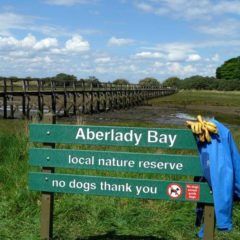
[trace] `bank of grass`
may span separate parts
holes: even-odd
[[[150,102],[154,105],[162,105],[171,104],[177,106],[189,106],[193,105],[200,106],[220,106],[239,107],[240,97],[240,91],[231,91],[227,92],[219,91],[214,91],[216,90],[211,91],[203,90],[205,91],[189,90],[181,90],[176,94],[163,97],[159,98],[152,99]]]
[[[231,91],[227,92],[219,91],[211,91],[203,90],[205,91],[187,90],[181,90],[176,94],[150,100],[149,103],[155,106],[166,106],[175,107],[181,109],[185,112],[194,115],[201,114],[207,116],[214,117],[220,121],[226,123],[234,125],[240,125],[240,91]]]
[[[197,230],[194,226],[195,216],[195,204],[191,203],[183,203],[171,201],[161,201],[132,199],[96,196],[86,196],[70,194],[55,194],[55,203],[54,239],[69,240],[102,240],[100,239],[123,240],[188,240],[197,239],[196,234]],[[27,122],[14,120],[0,120],[0,217],[0,239],[6,240],[10,239],[31,240],[39,239],[39,234],[40,194],[35,192],[29,192],[27,184],[27,176],[29,169],[27,162],[28,152]],[[216,240],[233,240],[240,239],[240,206],[236,203],[233,211],[234,229],[231,233],[216,232]],[[145,123],[131,122],[127,126],[156,127],[161,127],[157,124],[149,124]],[[236,141],[240,147],[240,132],[239,128],[234,128],[232,132]],[[144,174],[130,174],[134,177],[145,178]],[[126,123],[114,123],[114,125],[123,125]],[[132,148],[120,150],[125,150],[133,151]],[[117,174],[114,175],[124,176],[121,173]],[[82,175],[87,171],[81,171]],[[179,98],[173,95],[172,98]]]

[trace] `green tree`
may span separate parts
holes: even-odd
[[[146,77],[148,78],[145,78],[139,81],[139,83],[141,86],[148,87],[159,87],[161,85],[159,81],[157,79],[150,77]]]
[[[11,76],[9,77],[8,78],[8,79],[14,81],[12,82],[16,82],[20,79],[19,78],[15,76]],[[30,80],[31,78],[28,77],[28,78],[26,78],[27,80],[29,78]]]
[[[193,76],[186,78],[185,79],[180,81],[180,83],[179,88],[184,89],[189,89],[206,90],[210,90],[217,89],[218,87],[218,81],[216,78],[212,77],[205,77],[197,75]]]
[[[94,76],[89,76],[89,78],[84,80],[87,85],[92,85],[93,87],[97,87],[101,82],[100,83],[99,79]]]
[[[231,91],[236,90],[240,90],[240,81],[239,79],[235,79],[231,80],[233,79],[227,80],[223,79],[219,79],[218,82],[218,89],[216,90]]]
[[[113,81],[113,84],[120,85],[125,85],[130,84],[128,80],[124,79],[117,79]]]
[[[236,79],[240,80],[240,55],[239,57],[233,58],[228,60],[224,62],[224,64],[217,68],[216,71],[216,77],[219,79],[231,80]]]
[[[54,78],[53,76],[53,80],[56,80],[57,81],[56,85],[62,85],[63,82],[66,82],[66,86],[69,86],[71,82],[77,81],[77,80],[76,76],[72,75],[69,75],[64,73],[61,73],[57,74]]]
[[[163,82],[163,86],[166,87],[179,87],[180,83],[181,80],[177,77],[170,77],[168,78]]]

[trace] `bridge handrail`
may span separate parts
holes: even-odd
[[[84,81],[86,82],[80,81],[62,81],[52,80],[48,81],[39,79],[20,79],[16,80],[7,78],[0,78],[0,93],[22,92],[56,91],[81,91],[88,90],[120,91],[141,91],[148,90],[152,91],[157,90],[169,90],[167,91],[177,90],[174,88],[165,88],[161,85],[157,86],[145,86],[137,84],[124,84],[120,85],[111,83],[97,83],[97,84],[90,82]]]

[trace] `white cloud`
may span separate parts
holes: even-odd
[[[39,32],[45,35],[50,36],[69,36],[73,35],[68,30],[63,28],[63,27],[51,25],[51,24],[46,25],[45,23],[43,24],[42,25],[40,21],[44,19],[36,16],[22,15],[11,12],[6,12],[4,13],[0,13],[0,36],[13,36],[12,31],[16,30],[20,30],[30,32]]]
[[[182,67],[181,67],[180,63],[174,62],[172,63],[168,63],[168,68],[171,72],[176,73],[182,72],[181,71]]]
[[[153,6],[152,6],[149,4],[142,2],[136,4],[137,8],[145,12],[154,13],[154,9]]]
[[[240,36],[239,27],[240,29],[240,22],[236,20],[232,19],[227,19],[223,21],[219,21],[217,24],[216,22],[211,24],[208,23],[208,24],[198,26],[196,29],[197,30],[202,33],[215,36],[222,36],[220,37],[227,36],[225,37],[234,36],[232,37]]]
[[[26,58],[30,57],[30,53],[22,50],[18,50],[20,51],[15,51],[9,52],[9,56],[15,58]]]
[[[34,32],[39,32],[47,36],[51,36],[55,37],[62,36],[68,36],[68,37],[72,35],[72,33],[65,28],[61,26],[49,25],[44,25],[34,24],[34,23],[30,25],[26,30]]]
[[[81,35],[97,35],[103,32],[100,31],[102,30],[100,30],[96,28],[78,28],[76,32]]]
[[[46,38],[38,42],[34,45],[34,49],[39,50],[48,49],[53,47],[57,47],[58,46],[58,42],[56,38]]]
[[[186,58],[186,53],[184,51],[180,50],[172,49],[173,50],[169,50],[169,52],[167,56],[168,60],[173,62],[178,61],[184,61]]]
[[[217,62],[221,59],[220,58],[219,53],[218,55],[217,53],[213,55],[211,59],[212,61]]]
[[[0,49],[2,49],[7,48],[5,49],[17,47],[18,43],[18,40],[13,37],[0,37]]]
[[[200,61],[201,60],[201,56],[197,54],[190,54],[187,59],[188,62],[193,62]]]
[[[53,48],[49,50],[51,51],[50,52],[53,54],[60,55],[58,54],[63,54],[63,50],[59,48]]]
[[[30,34],[28,34],[24,39],[20,41],[20,42],[23,47],[30,48],[34,46],[35,45],[37,41],[35,37],[36,36],[34,36]]]
[[[51,5],[67,6],[71,6],[76,4],[80,4],[89,3],[89,1],[85,0],[46,0],[46,4],[47,3]]]
[[[48,64],[52,62],[52,60],[49,56],[45,56],[41,57],[37,56],[33,58],[32,59],[32,65],[38,64],[41,63]]]
[[[158,52],[154,52],[144,51],[145,52],[140,52],[135,54],[135,56],[136,58],[149,59],[162,58],[164,55]]]
[[[203,20],[209,19],[213,16],[219,16],[223,14],[233,14],[240,15],[240,2],[235,0],[224,0],[215,2],[208,0],[203,0],[199,1],[193,0],[163,0],[165,1],[159,0],[136,0],[135,6],[142,11],[158,15],[169,15],[174,17],[188,19],[188,20],[193,19],[205,19]]]
[[[169,43],[165,44],[161,43],[155,47],[145,48],[147,49],[151,49],[156,51],[145,51],[135,54],[135,57],[140,58],[161,58],[166,60],[167,61],[171,62],[188,61],[195,61],[200,60],[199,56],[194,48],[194,44],[185,43],[173,42],[174,43]]]
[[[185,55],[185,56],[191,53],[195,52],[195,49],[194,51],[193,47],[192,43],[172,42],[173,43],[171,43],[164,44],[162,43],[157,45],[156,48],[158,50],[168,54],[172,54],[174,58],[174,55],[176,55],[176,57],[183,58],[182,56]]]
[[[75,52],[83,52],[88,51],[90,50],[90,46],[89,42],[83,39],[82,36],[78,35],[73,36],[71,39],[70,39],[66,41],[65,46],[66,51]]]
[[[173,63],[168,63],[167,66],[168,70],[173,74],[175,74],[179,76],[187,76],[197,73],[197,69],[194,66],[190,65],[181,65],[180,63],[176,62],[171,62]]]
[[[134,43],[134,40],[133,39],[125,38],[121,38],[111,37],[108,42],[108,45],[111,46],[119,46],[128,45]]]
[[[26,50],[28,51],[34,48],[34,47],[37,43],[37,41],[36,39],[33,35],[29,34],[21,40],[19,40],[13,37],[9,36],[4,37],[0,37],[0,51],[9,50],[7,51],[12,51],[16,50],[17,51]]]
[[[53,56],[57,55],[62,54],[66,56],[69,54],[80,53],[88,51],[90,47],[89,43],[80,36],[76,35],[66,41],[64,46],[60,47],[57,38],[44,38],[38,41],[35,36],[29,34],[22,39],[17,39],[13,37],[0,37],[0,56],[7,53],[11,57],[15,56],[21,58],[32,57],[33,55],[48,54],[52,54]]]
[[[0,37],[0,50],[4,50],[8,49],[15,50],[22,50],[31,51],[36,50],[36,51],[50,48],[55,47],[58,45],[57,39],[53,38],[45,38],[39,41],[36,40],[35,36],[29,34],[21,40],[19,40],[13,37]]]
[[[157,61],[155,62],[154,62],[153,66],[157,68],[162,67],[165,65],[161,62]]]
[[[218,39],[211,39],[203,41],[182,42],[174,42],[165,44],[161,43],[154,46],[145,47],[142,49],[155,51],[168,53],[174,51],[181,51],[186,52],[186,55],[193,54],[197,52],[197,49],[201,49],[214,48],[219,47],[217,48],[236,47],[240,47],[240,40],[238,39],[228,39],[227,41],[224,39],[216,38]]]
[[[154,14],[159,15],[169,15],[171,16],[185,18],[185,19],[200,18],[203,16],[207,16],[208,14],[210,2],[206,0],[197,1],[193,0],[170,0],[160,1],[158,0],[154,1],[148,0],[143,1],[138,1],[137,0],[136,7],[145,12]]]
[[[215,12],[216,13],[220,14],[224,13],[235,14],[240,14],[240,2],[238,0],[234,0],[228,1],[230,0],[226,1],[226,0],[224,1],[220,1],[216,4],[215,5],[213,8]]]
[[[197,69],[192,65],[187,65],[183,67],[183,71],[185,75],[190,75],[194,74],[199,73]]]
[[[95,63],[99,64],[103,64],[108,63],[112,60],[111,59],[110,57],[98,57],[100,58],[96,58],[95,61],[94,59]]]
[[[29,24],[32,20],[32,17],[20,15],[18,14],[7,12],[5,13],[0,13],[0,35],[4,36],[8,36],[12,34],[11,33],[10,31],[13,29],[26,29]]]

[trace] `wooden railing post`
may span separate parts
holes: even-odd
[[[96,111],[99,112],[100,112],[100,103],[101,101],[100,88],[99,84],[97,84],[96,95],[97,95],[96,98],[97,103],[96,106]]]
[[[3,101],[4,115],[5,120],[7,117],[7,83],[5,77],[3,81],[4,81],[4,86],[3,91],[4,89]]]
[[[52,91],[51,95],[52,109],[52,122],[54,122],[55,124],[56,120],[56,96],[55,92],[56,88],[56,85],[54,81],[51,81],[51,93]]]
[[[10,118],[13,119],[14,117],[14,104],[13,103],[14,99],[13,94],[14,90],[13,85],[13,81],[11,78],[10,83],[11,84],[10,87],[11,92],[10,99]]]
[[[67,105],[67,97],[68,99],[67,92],[67,88],[65,80],[63,84],[65,85],[63,85],[64,89],[64,115],[65,117],[68,116]]]
[[[43,97],[41,91],[41,85],[43,85],[43,82],[41,80],[37,80],[38,88],[38,116],[39,120],[42,120],[43,118]]]
[[[53,223],[54,203],[54,193],[44,192],[42,192],[41,201],[41,210],[40,223],[41,225],[40,230],[40,234],[41,240],[49,240],[53,238]],[[50,123],[54,124],[56,123],[56,119],[53,115],[49,114],[45,116],[44,115],[43,121],[46,123]],[[51,167],[43,167],[41,172],[48,173],[54,173],[55,168]],[[55,148],[55,144],[53,143],[45,143],[42,145],[46,148]],[[50,134],[52,133],[48,132],[45,134]]]
[[[85,111],[85,99],[86,101],[85,94],[85,84],[86,83],[82,82],[82,112],[84,115]]]
[[[77,96],[76,89],[76,84],[74,80],[72,84],[73,96],[73,115],[77,115],[77,105],[76,94]]]
[[[94,98],[93,87],[93,83],[91,83],[90,88],[90,114],[94,113],[93,112],[93,108]]]
[[[112,98],[113,100],[112,94],[111,90],[112,92],[112,85],[109,86],[109,90],[108,88],[108,84],[106,83],[105,87],[107,88],[105,88],[106,92],[106,101],[108,104],[109,111],[110,110],[114,109],[113,108],[113,103]],[[106,105],[107,107],[107,104]]]
[[[22,82],[23,86],[22,84],[23,89],[22,100],[22,117],[25,118],[26,114],[26,84],[25,79],[21,80],[24,82]]]

